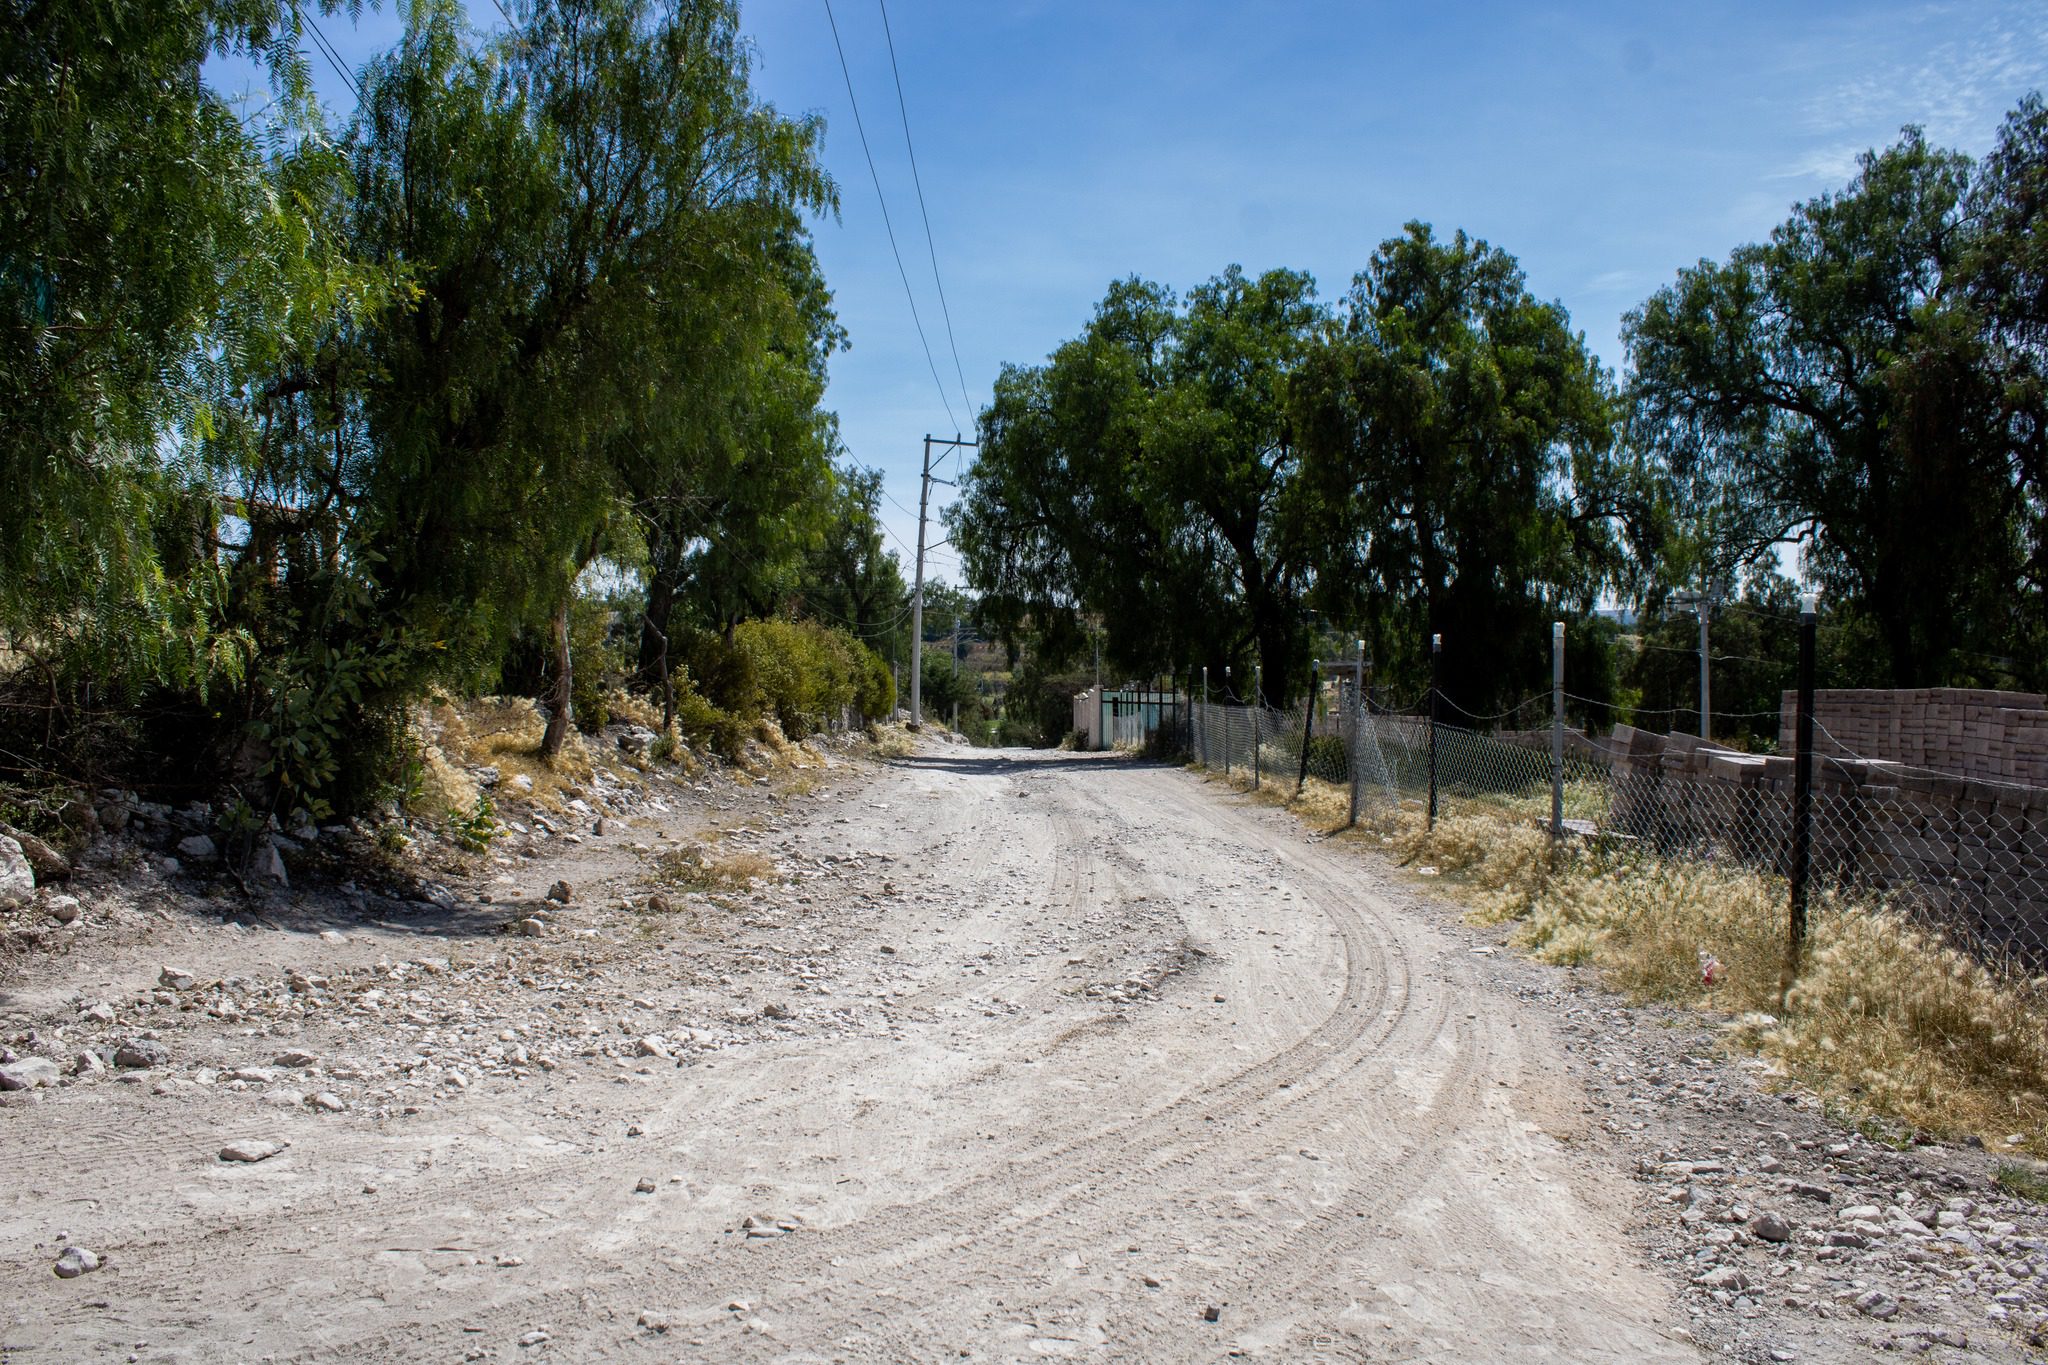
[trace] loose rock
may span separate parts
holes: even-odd
[[[138,1037],[123,1041],[115,1050],[113,1058],[115,1066],[127,1069],[145,1069],[163,1066],[169,1062],[169,1051],[163,1044],[154,1040]]]
[[[53,1267],[54,1273],[60,1278],[70,1279],[96,1270],[101,1267],[101,1259],[93,1252],[83,1247],[69,1246],[61,1253]]]
[[[1749,1223],[1750,1232],[1761,1240],[1781,1244],[1791,1239],[1792,1229],[1788,1221],[1777,1213],[1766,1211],[1755,1216]]]
[[[263,1139],[245,1139],[225,1145],[219,1152],[219,1161],[253,1163],[268,1159],[282,1152],[288,1144]]]
[[[0,835],[0,905],[27,904],[35,895],[36,883],[34,872],[19,843],[11,837]]]
[[[28,1090],[43,1086],[55,1086],[62,1074],[56,1062],[40,1057],[26,1057],[0,1065],[0,1091]]]

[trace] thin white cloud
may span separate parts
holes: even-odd
[[[1810,132],[1837,145],[1844,133],[1886,140],[1903,124],[1918,124],[1938,144],[1975,148],[1984,147],[2017,94],[2048,82],[2048,12],[2036,5],[1945,3],[1930,5],[1902,21],[1869,20],[1854,33],[1837,30],[1825,39],[1825,49],[1808,52],[1817,67],[1845,65],[1859,69],[1856,77],[1828,83],[1803,103],[1802,121]],[[1834,147],[1815,154],[1840,162]]]

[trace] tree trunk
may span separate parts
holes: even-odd
[[[556,679],[551,714],[544,735],[539,755],[551,764],[563,747],[572,718],[572,689],[573,677],[569,633],[570,596],[565,595],[552,618],[551,627],[555,645]]]
[[[643,680],[648,683],[665,682],[665,676],[669,669],[667,632],[679,586],[672,574],[657,568],[650,576],[647,607],[642,622],[638,653],[638,664]]]

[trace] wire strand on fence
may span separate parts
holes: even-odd
[[[1827,735],[1841,753],[1817,766],[1812,801],[1811,863],[1814,886],[1834,904],[1935,934],[1987,960],[2048,971],[2048,790],[1862,759]],[[1492,734],[1440,721],[1434,725],[1435,789],[1442,820],[1470,816],[1548,827],[1555,781],[1571,828],[1609,856],[1653,858],[1671,866],[1705,865],[1782,881],[1790,869],[1793,812],[1792,759],[1731,751],[1681,735],[1639,734],[1628,743],[1571,729],[1561,775],[1553,765],[1550,730]],[[1196,761],[1236,786],[1317,784],[1316,799],[1354,804],[1360,822],[1386,827],[1424,807],[1430,788],[1431,724],[1423,717],[1347,705],[1329,711],[1196,704],[1190,708],[1190,747]]]

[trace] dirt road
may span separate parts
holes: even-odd
[[[170,1083],[72,1086],[0,1112],[8,1168],[1,1355],[9,1363],[48,1360],[1213,1360],[1692,1360],[1698,1353],[1666,1333],[1682,1317],[1625,1232],[1630,1186],[1573,1151],[1584,1107],[1549,1017],[1481,977],[1468,945],[1378,885],[1368,862],[1181,771],[1089,756],[932,747],[860,780],[731,814],[721,849],[759,848],[791,874],[774,889],[651,917],[604,905],[649,890],[649,850],[704,823],[682,805],[500,874],[534,897],[556,871],[576,879],[576,903],[546,938],[487,937],[465,921],[426,934],[389,916],[333,934],[167,925],[157,939],[0,995],[16,1013],[147,995],[166,953],[250,980],[325,967],[347,1009],[239,1017],[159,1011]],[[344,1113],[318,1113],[275,1072],[281,1038],[315,1058],[307,1087],[354,1084]],[[55,1279],[49,1261],[68,1242],[98,1248],[106,1270]],[[454,1084],[418,1080],[457,1043],[489,1052]],[[256,1136],[291,1145],[257,1164],[220,1161],[222,1143]]]

